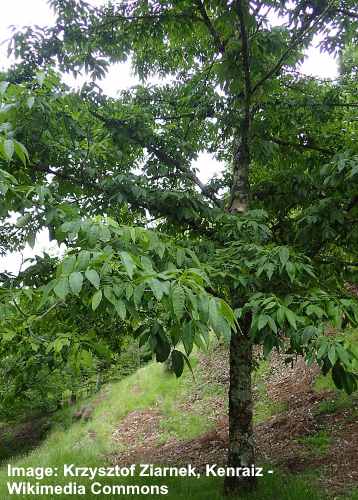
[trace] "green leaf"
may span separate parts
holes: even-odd
[[[100,284],[100,278],[96,270],[92,269],[87,269],[85,273],[85,275],[88,280],[94,287],[98,289]]]
[[[306,309],[306,314],[310,315],[308,316],[314,315],[318,317],[318,318],[322,318],[325,314],[324,310],[318,306],[316,305],[309,305]]]
[[[130,227],[129,230],[132,242],[135,244],[136,242],[136,232],[134,227]]]
[[[271,329],[274,333],[277,333],[277,327],[275,322],[272,317],[269,317],[268,322],[269,325]]]
[[[270,281],[275,270],[275,266],[271,263],[268,263],[265,267],[265,271],[267,276]]]
[[[328,352],[328,356],[330,363],[331,361],[332,366],[334,366],[337,359],[336,349],[334,345],[332,345],[329,350]]]
[[[296,318],[296,316],[290,309],[286,308],[284,309],[285,315],[289,324],[295,329],[297,329]]]
[[[114,290],[111,286],[107,285],[105,285],[103,291],[104,295],[109,302],[113,305],[115,305],[117,301]]]
[[[98,237],[101,241],[106,242],[110,241],[111,239],[111,233],[109,229],[105,226],[103,226],[99,228]]]
[[[102,290],[97,290],[94,294],[92,298],[92,310],[95,311],[98,307],[101,302],[102,298]]]
[[[232,331],[228,322],[221,316],[220,316],[218,321],[217,330],[215,333],[222,336],[227,343],[230,341]],[[234,334],[238,333],[235,330]]]
[[[19,142],[15,140],[14,141],[14,149],[16,154],[20,159],[25,166],[26,166],[27,162],[29,159],[29,155],[27,150],[24,145]]]
[[[126,252],[120,252],[120,257],[123,265],[127,273],[131,280],[133,277],[133,273],[136,267],[132,257]]]
[[[336,347],[336,351],[340,361],[347,365],[350,363],[350,357],[346,349],[344,349],[339,343]]]
[[[127,300],[131,300],[129,299],[132,297],[133,293],[133,287],[129,282],[127,285],[126,283],[125,289],[125,293]]]
[[[72,292],[77,295],[79,294],[82,288],[83,282],[83,277],[82,273],[78,272],[72,272],[69,277],[69,285]]]
[[[59,298],[64,300],[67,295],[69,292],[69,286],[68,279],[67,277],[63,277],[56,281],[57,282],[54,288],[54,292]]]
[[[224,300],[220,300],[219,303],[219,308],[220,312],[227,322],[234,328],[236,320],[234,312],[231,308]]]
[[[3,147],[6,159],[11,160],[13,156],[14,152],[14,141],[10,139],[4,140]]]
[[[153,272],[153,264],[151,260],[146,256],[141,256],[141,262],[143,269],[151,273]]]
[[[156,335],[156,344],[155,349],[156,359],[158,362],[162,362],[166,361],[170,354],[170,345],[164,333]]]
[[[1,332],[0,336],[1,335],[4,341],[11,341],[16,335],[17,334],[16,331],[10,330],[6,330],[2,332]]]
[[[40,71],[36,73],[36,80],[41,88],[45,80],[46,76],[46,74],[42,71]]]
[[[195,382],[195,375],[192,368],[191,364],[187,356],[183,353],[182,353],[184,360],[188,367],[191,373],[194,380]]]
[[[198,306],[198,302],[197,297],[193,294],[191,290],[187,290],[187,295],[190,301],[191,308],[190,309],[190,313],[193,319],[198,321],[200,320],[200,316]]]
[[[60,337],[56,339],[53,344],[54,351],[58,353],[62,351],[63,347],[68,346],[70,345],[70,341],[69,338],[65,337]]]
[[[179,351],[174,349],[171,354],[171,357],[173,369],[175,374],[178,378],[182,375],[184,367],[184,359],[183,354]]]
[[[141,347],[147,343],[150,336],[151,332],[149,328],[146,328],[141,334],[139,340],[139,347]]]
[[[289,250],[286,246],[282,246],[279,250],[279,256],[282,267],[286,267],[285,266],[289,258]]]
[[[96,244],[99,238],[100,228],[98,225],[99,224],[91,224],[90,226],[86,228],[86,234],[88,242],[90,247],[94,247]]]
[[[77,269],[82,270],[88,269],[87,268],[90,261],[90,256],[91,256],[90,252],[86,250],[81,250],[77,257]]]
[[[276,344],[276,338],[272,335],[265,335],[263,347],[263,351],[264,357],[267,357],[269,355],[273,348]]]
[[[213,329],[217,335],[221,333],[219,330],[220,317],[218,309],[216,300],[212,297],[209,302],[209,321]]]
[[[9,82],[5,81],[1,81],[0,84],[0,95],[4,94],[6,91],[9,84]]]
[[[48,283],[45,286],[41,287],[42,291],[42,298],[40,302],[39,307],[41,307],[48,301],[48,297],[50,293],[54,288],[56,286],[56,282],[57,281],[53,280]]]
[[[291,282],[293,282],[295,278],[296,272],[296,266],[291,262],[287,262],[285,267],[286,269],[286,271],[289,277]]]
[[[119,317],[124,321],[126,317],[126,308],[124,302],[121,300],[117,300],[114,304],[115,309]]]
[[[79,362],[81,366],[82,367],[87,368],[91,368],[93,365],[93,357],[91,353],[89,351],[82,349],[79,353],[78,358],[79,356]]]
[[[27,240],[28,245],[33,249],[35,247],[36,239],[36,232],[31,231],[28,235]]]
[[[194,338],[194,343],[200,350],[205,351],[207,350],[207,347],[201,334],[197,332],[196,331]]]
[[[26,103],[27,101],[27,105],[30,110],[33,106],[35,101],[35,98],[32,96],[30,96],[29,98],[28,96]]]
[[[4,170],[0,169],[0,179],[4,180],[7,182],[9,182],[15,185],[19,184],[18,183],[17,179],[12,175],[8,172]]]
[[[181,267],[184,261],[185,257],[185,252],[183,248],[178,248],[176,254],[177,267]]]
[[[285,319],[285,310],[281,305],[277,310],[276,314],[277,322],[282,329]]]
[[[146,287],[146,284],[144,283],[140,283],[134,290],[133,297],[135,305],[139,308],[141,305],[142,298]]]
[[[343,385],[345,392],[349,395],[353,393],[353,392],[357,390],[357,375],[346,371],[344,373],[343,381]]]
[[[67,255],[62,262],[62,269],[64,274],[69,274],[74,270],[76,263],[76,256],[74,255]]]
[[[187,354],[189,356],[192,351],[193,347],[194,337],[192,329],[192,325],[191,322],[186,322],[188,323],[185,323],[182,329],[182,335],[181,335],[184,347]]]
[[[302,340],[305,342],[307,342],[314,338],[317,334],[317,331],[315,327],[311,325],[310,325],[303,330],[302,335]]]
[[[328,349],[328,343],[326,342],[322,342],[318,350],[317,354],[317,358],[318,360],[322,358],[326,353]]]
[[[31,219],[31,214],[28,213],[24,215],[17,218],[16,223],[17,224],[15,224],[17,228],[21,228],[25,226]]]
[[[260,314],[262,315],[259,315],[257,326],[258,330],[262,330],[267,324],[269,320],[269,316],[264,314]]]
[[[159,301],[162,299],[163,295],[163,289],[161,283],[158,279],[153,278],[153,279],[148,280],[148,284],[152,291],[156,299]]]
[[[174,313],[178,321],[183,317],[185,304],[185,293],[183,289],[180,285],[175,285],[172,290],[172,292],[171,296]]]

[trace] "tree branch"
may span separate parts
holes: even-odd
[[[210,208],[192,195],[183,192],[163,191],[157,189],[147,188],[144,193],[143,189],[137,190],[140,183],[140,176],[132,176],[130,180],[126,179],[120,182],[114,181],[114,186],[109,188],[102,185],[82,180],[72,176],[65,174],[46,165],[40,164],[30,166],[31,168],[44,173],[48,173],[72,183],[82,188],[85,187],[92,189],[97,193],[107,198],[108,202],[118,194],[122,194],[125,198],[127,203],[136,209],[141,211],[148,210],[149,212],[165,218],[177,224],[179,223],[191,229],[200,233],[212,235],[213,231],[207,224]],[[178,194],[182,195],[182,203],[189,209],[195,208],[193,218],[187,215],[183,218],[178,217],[176,203],[178,199]],[[131,188],[135,185],[135,191]],[[172,195],[171,201],[169,195]],[[172,201],[172,205],[168,202]]]
[[[250,51],[246,23],[249,15],[248,8],[248,4],[246,0],[237,0],[236,5],[242,46],[241,55],[243,68],[244,84],[245,91],[244,94],[244,115],[241,121],[240,128],[240,136],[233,157],[233,179],[230,196],[229,209],[230,212],[244,212],[248,209],[250,188],[249,183],[249,172],[251,157],[250,147],[251,129],[251,99],[252,91],[251,86],[250,63]]]
[[[266,139],[277,144],[281,146],[294,148],[295,149],[302,149],[307,150],[305,149],[316,151],[325,154],[330,155],[334,154],[334,151],[329,149],[319,147],[319,146],[304,144],[298,143],[294,143],[270,136]]]
[[[206,189],[206,185],[202,183],[195,173],[191,171],[189,167],[183,164],[181,161],[174,158],[167,153],[153,141],[148,141],[148,139],[143,139],[137,135],[133,129],[128,128],[130,138],[138,145],[146,149],[153,154],[162,162],[168,166],[173,167],[180,171],[197,186],[198,186],[204,196],[210,199],[218,208],[222,207],[219,201],[215,196],[215,195]],[[123,121],[105,117],[95,111],[91,111],[92,114],[106,125],[112,127],[123,127],[127,124]]]
[[[202,1],[200,0],[196,0],[196,2],[195,2],[198,7],[202,17],[203,22],[204,22],[213,38],[215,42],[217,49],[223,54],[225,51],[225,45],[224,41],[223,43],[219,34],[214,27],[207,13],[204,5]]]
[[[308,33],[314,29],[328,11],[331,5],[329,5],[317,16],[315,12],[311,15],[304,25],[299,29],[297,34],[293,38],[291,42],[287,48],[279,58],[275,64],[254,86],[251,93],[254,93],[269,79],[273,76],[281,69],[284,64],[286,59],[292,50],[294,50]],[[311,20],[313,22],[311,25]]]
[[[237,9],[239,20],[240,32],[242,44],[242,49],[241,53],[244,73],[245,87],[245,95],[246,101],[250,101],[251,93],[251,87],[250,64],[250,53],[248,35],[246,27],[245,13],[242,7],[242,0],[237,0]]]

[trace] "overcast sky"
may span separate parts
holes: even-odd
[[[10,37],[9,25],[14,25],[18,27],[29,25],[51,25],[55,17],[46,0],[8,0],[2,4],[0,23],[0,43]],[[301,68],[302,73],[323,78],[335,78],[337,74],[337,64],[329,55],[320,53],[319,49],[314,46],[308,50],[306,59]],[[100,84],[105,93],[112,96],[116,96],[117,92],[138,82],[132,73],[129,64],[120,64],[112,67],[105,78]],[[201,179],[205,182],[220,168],[219,164],[204,154],[199,158],[197,165]],[[19,269],[22,257],[19,252],[0,259],[0,272],[5,270],[15,272]],[[23,252],[25,258],[31,256],[35,253],[40,253],[49,246],[47,233],[43,232],[38,238],[34,251],[28,247]],[[4,43],[0,48],[0,64],[2,70],[11,64],[7,57],[7,47]],[[67,74],[63,79],[71,86],[77,86],[84,81],[85,77],[76,81]],[[92,5],[102,5],[103,0],[86,0]]]

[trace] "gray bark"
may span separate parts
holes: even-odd
[[[230,346],[230,378],[229,401],[229,436],[228,467],[249,467],[255,463],[255,453],[253,427],[253,405],[251,376],[252,372],[252,347],[250,336],[251,315],[247,313],[240,323],[241,330],[232,334]],[[250,189],[249,182],[251,129],[251,99],[252,91],[251,86],[249,41],[247,31],[247,21],[249,14],[248,1],[237,0],[236,4],[242,48],[241,53],[245,94],[243,106],[243,117],[241,121],[238,140],[233,155],[233,180],[229,207],[229,211],[233,213],[244,212],[248,209]],[[240,477],[230,477],[225,477],[225,495],[238,495],[240,491],[253,489],[255,485],[255,477],[248,476]]]
[[[229,401],[229,439],[228,462],[228,467],[251,467],[255,462],[255,452],[253,428],[253,409],[252,386],[251,373],[252,375],[252,345],[249,336],[251,318],[248,314],[241,323],[242,332],[238,332],[232,335],[230,346],[230,378]],[[236,494],[243,490],[249,490],[255,488],[256,477],[227,477],[225,480],[225,492],[227,495]]]

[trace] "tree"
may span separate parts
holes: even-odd
[[[83,304],[97,311],[113,308],[152,349],[160,362],[172,356],[176,373],[180,375],[194,344],[203,345],[209,328],[230,339],[230,385],[229,400],[230,440],[228,462],[230,466],[246,466],[255,462],[252,422],[252,344],[262,344],[266,356],[274,347],[318,361],[324,373],[331,372],[336,385],[351,393],[356,387],[356,352],[346,335],[326,336],[327,323],[341,331],[358,322],[357,302],[344,287],[356,268],[357,228],[352,226],[357,214],[357,158],[353,70],[348,69],[336,82],[314,80],[297,73],[304,51],[317,33],[322,37],[321,48],[335,53],[356,42],[357,15],[354,2],[247,2],[195,1],[114,3],[98,9],[82,1],[51,0],[58,17],[55,27],[27,29],[14,35],[13,49],[24,61],[5,76],[11,83],[4,95],[9,124],[3,133],[13,132],[16,141],[4,137],[3,154],[8,163],[2,171],[6,194],[3,216],[10,210],[22,211],[17,238],[24,241],[39,228],[47,225],[58,241],[66,241],[70,252],[49,284],[34,290],[34,296],[45,289],[45,300],[37,307],[56,307],[56,301],[79,294]],[[121,94],[117,100],[105,97],[92,83],[77,94],[66,89],[51,71],[43,82],[39,71],[57,63],[62,71],[78,72],[83,66],[96,79],[104,75],[109,63],[129,59],[144,83]],[[191,163],[204,150],[226,163],[224,173],[203,185]],[[226,478],[226,493],[253,487],[255,478]],[[158,86],[144,84],[152,73],[171,78],[171,83]],[[29,92],[26,113],[19,118],[23,105],[11,106],[17,92],[21,103]],[[23,189],[37,194],[31,203],[17,195]],[[274,26],[271,15],[281,16],[285,23]],[[28,148],[30,160],[21,157],[22,143]],[[176,348],[181,340],[187,354]]]

